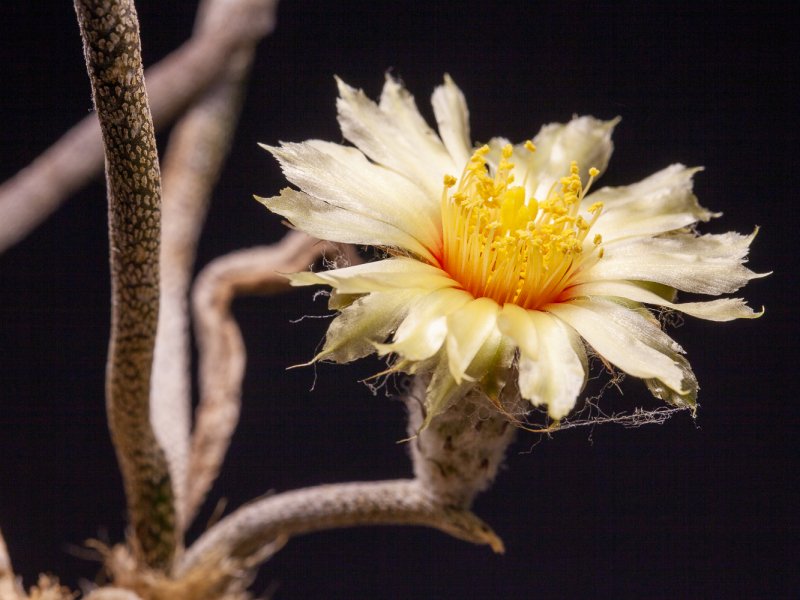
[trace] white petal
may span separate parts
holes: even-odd
[[[521,395],[535,406],[547,405],[550,418],[560,419],[567,415],[574,406],[586,380],[586,360],[582,345],[574,330],[550,315],[539,311],[524,311],[529,325],[508,330],[507,334],[514,338],[520,348],[519,367],[519,386]],[[534,353],[527,353],[525,335],[535,335],[539,342]],[[534,330],[535,334],[528,333],[529,327]],[[509,315],[504,311],[503,317]]]
[[[314,360],[330,360],[340,363],[347,363],[375,352],[375,344],[385,340],[405,315],[414,297],[418,294],[418,290],[394,290],[390,292],[377,292],[361,297],[345,308],[341,312],[331,323],[327,331],[325,345]]]
[[[464,95],[449,75],[445,74],[444,85],[437,87],[432,96],[432,104],[440,135],[446,148],[452,157],[455,165],[465,165],[470,157],[472,144],[470,137],[468,109]]]
[[[390,170],[370,162],[358,149],[312,139],[301,144],[285,143],[279,148],[261,145],[277,158],[288,180],[313,197],[340,208],[365,215],[395,227],[411,235],[435,253],[441,242],[439,205],[412,182]]]
[[[380,355],[395,353],[405,360],[418,361],[429,358],[439,351],[447,334],[447,316],[471,301],[473,296],[463,290],[448,288],[442,288],[420,298],[408,311],[408,315],[398,327],[391,343],[375,345]]]
[[[568,175],[571,161],[577,161],[582,181],[587,182],[589,169],[593,167],[598,169],[601,173],[605,170],[613,150],[611,139],[612,132],[619,118],[608,121],[602,121],[589,116],[575,117],[567,124],[554,123],[544,126],[533,140],[536,151],[531,153],[521,147],[515,153],[514,160],[524,159],[524,163],[517,163],[517,168],[522,169],[516,176],[518,181],[525,180],[528,193],[540,200],[546,198],[551,187],[562,177]]]
[[[588,195],[583,202],[585,208],[596,202],[603,202],[603,212],[591,231],[601,234],[604,241],[608,242],[626,237],[654,235],[683,228],[698,221],[707,221],[720,214],[711,212],[701,206],[692,192],[692,177],[700,168],[691,169],[679,164],[674,164],[633,185],[613,188],[606,187]]]
[[[433,371],[430,382],[426,390],[425,401],[426,415],[421,429],[426,428],[433,418],[442,413],[453,402],[465,395],[475,384],[468,380],[456,381],[449,370],[447,360],[440,360],[436,365]]]
[[[388,77],[382,94],[380,107],[366,97],[363,91],[354,89],[337,78],[340,96],[337,102],[338,116],[343,135],[374,161],[396,171],[415,182],[433,197],[438,199],[442,189],[443,175],[456,172],[456,167],[438,137],[427,125],[417,111],[413,98],[402,86]]]
[[[287,218],[294,227],[320,239],[349,243],[400,248],[434,263],[436,258],[429,249],[413,235],[395,225],[363,213],[338,207],[304,193],[286,187],[278,196],[267,198],[255,197],[258,201],[265,205],[269,210]]]
[[[679,346],[661,331],[657,323],[638,312],[611,302],[594,299],[590,300],[576,300],[566,303],[548,305],[544,308],[574,328],[592,347],[599,355],[625,372],[643,379],[657,379],[679,394],[688,394],[692,391],[685,383],[684,371],[675,357],[681,350]]]
[[[398,257],[384,260],[370,262],[350,267],[320,272],[304,272],[288,275],[292,285],[298,286],[322,284],[329,285],[337,289],[341,294],[360,294],[378,291],[389,291],[401,289],[421,289],[431,291],[445,287],[453,287],[458,284],[440,269],[409,258]]]
[[[519,373],[511,369],[517,355],[517,347],[509,337],[503,335],[497,328],[490,336],[471,364],[466,374],[471,378],[479,379],[481,388],[486,395],[493,400],[502,401],[501,393],[512,377],[517,377]]]
[[[755,235],[745,236],[732,232],[726,234],[697,236],[689,233],[650,238],[625,240],[604,244],[604,257],[590,268],[581,272],[576,279],[576,283],[586,283],[598,280],[621,280],[625,279],[657,282],[680,290],[713,295],[734,292],[746,284],[749,280],[766,275],[755,273],[743,266],[750,244]]]
[[[446,350],[441,350],[441,358],[436,365],[427,392],[426,403],[427,413],[423,428],[437,415],[475,386],[475,381],[481,381],[481,390],[495,399],[499,391],[498,383],[502,378],[499,373],[508,371],[513,357],[513,353],[501,334],[496,328],[492,328],[489,334],[478,349],[463,377],[459,378],[454,377]]]
[[[523,354],[533,359],[538,358],[540,343],[536,327],[533,320],[530,316],[530,311],[512,303],[508,303],[503,306],[501,313],[498,317],[498,327],[501,332],[513,340]]]
[[[703,302],[674,303],[643,287],[639,283],[624,281],[601,281],[581,284],[568,289],[565,298],[574,298],[582,296],[611,296],[629,299],[638,302],[662,306],[682,312],[698,318],[714,321],[728,321],[740,318],[755,318],[761,316],[762,312],[756,313],[740,298],[726,298]]]
[[[500,308],[496,302],[488,298],[482,297],[469,302],[460,309],[450,314],[447,318],[447,342],[446,346],[450,371],[456,381],[460,383],[465,376],[468,380],[470,376],[466,374],[473,360],[481,348],[493,333],[497,332],[496,318]]]

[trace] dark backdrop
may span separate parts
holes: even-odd
[[[702,386],[698,421],[683,414],[662,425],[630,430],[614,425],[565,431],[548,440],[522,433],[493,489],[479,498],[476,509],[507,542],[504,557],[420,528],[368,528],[322,533],[295,539],[263,569],[256,591],[277,585],[276,598],[419,598],[794,597],[798,593],[796,455],[795,318],[797,130],[797,47],[787,31],[792,11],[779,1],[757,10],[730,3],[651,3],[509,2],[504,3],[308,1],[282,2],[277,31],[261,45],[235,146],[215,198],[200,250],[199,266],[228,251],[277,239],[282,227],[250,195],[273,195],[284,183],[276,164],[255,143],[316,138],[341,141],[335,118],[334,73],[376,97],[387,69],[402,77],[430,119],[429,94],[449,71],[468,97],[475,140],[502,134],[518,140],[535,134],[541,124],[584,112],[605,118],[621,115],[614,157],[603,184],[631,183],[674,161],[706,166],[695,186],[702,203],[726,215],[704,231],[763,229],[753,248],[751,267],[775,272],[744,290],[753,305],[768,307],[762,320],[716,324],[690,320],[672,333],[686,349]],[[124,532],[124,498],[104,420],[103,376],[109,318],[104,189],[96,182],[72,199],[39,229],[0,258],[0,520],[17,569],[30,584],[38,571],[55,571],[71,584],[95,574],[98,566],[79,555],[83,540],[93,537],[119,542]],[[314,369],[283,370],[310,357],[328,322],[293,318],[325,310],[303,291],[279,298],[241,300],[234,305],[250,351],[242,419],[213,498],[227,497],[231,508],[271,489],[281,491],[315,483],[408,476],[402,407],[398,401],[374,395],[354,381],[377,370],[370,360],[351,368],[324,366]],[[24,166],[92,108],[71,2],[4,4],[0,11],[2,66],[0,176],[5,179]],[[146,64],[155,62],[188,37],[193,22],[193,3],[141,2],[139,7]],[[632,384],[603,398],[607,410],[629,410],[645,401],[644,389]]]

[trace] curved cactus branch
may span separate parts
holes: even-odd
[[[160,175],[152,121],[143,78],[137,16],[132,0],[74,0],[94,101],[101,126],[105,150],[109,209],[110,261],[112,284],[112,326],[106,385],[106,399],[109,424],[124,482],[133,536],[131,541],[138,559],[150,567],[168,569],[177,546],[175,511],[171,481],[165,457],[155,438],[150,421],[149,401],[150,379],[159,301]]]
[[[489,526],[468,510],[439,503],[415,480],[394,480],[366,483],[348,483],[316,486],[267,497],[240,508],[210,529],[189,548],[176,568],[176,576],[184,576],[194,569],[207,567],[212,562],[223,557],[245,561],[251,556],[257,555],[262,547],[281,539],[315,531],[364,525],[416,525],[433,527],[460,539],[474,543],[489,545],[495,552],[502,553],[504,549],[502,542]]]
[[[241,385],[245,367],[246,353],[239,328],[231,312],[231,303],[236,296],[246,294],[272,294],[290,289],[289,282],[281,273],[300,271],[312,264],[325,252],[337,251],[333,246],[297,232],[291,232],[277,244],[238,251],[218,258],[205,267],[196,280],[193,293],[193,308],[200,358],[200,399],[192,441],[186,510],[189,521],[201,504],[218,473],[239,417]]]
[[[12,565],[5,542],[1,529],[0,532],[0,598],[12,600],[19,596],[22,597],[22,592],[17,583],[13,570]]]
[[[85,600],[142,600],[140,596],[131,590],[115,587],[104,587],[93,590],[85,598]]]
[[[230,55],[227,66],[221,73],[219,78],[177,123],[170,137],[163,164],[162,240],[160,262],[161,301],[151,388],[151,419],[158,440],[166,453],[174,486],[180,531],[190,524],[185,515],[191,416],[190,350],[188,296],[197,245],[212,193],[226,158],[239,116],[245,86],[258,42],[274,28],[275,0],[204,0],[198,10],[195,37],[207,38],[230,21],[231,12],[244,11],[249,14],[252,22],[260,22]]]
[[[170,123],[196,98],[216,82],[229,65],[230,58],[241,48],[253,45],[272,29],[272,12],[263,6],[268,0],[225,0],[227,15],[213,27],[199,29],[188,41],[157,64],[147,69],[147,87],[154,123],[158,130]],[[0,253],[21,240],[52,213],[67,198],[102,171],[103,151],[99,126],[95,115],[84,118],[30,164],[0,186]]]

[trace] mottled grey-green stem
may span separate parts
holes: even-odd
[[[409,414],[408,431],[415,477],[422,487],[441,503],[466,508],[470,506],[477,494],[486,490],[492,485],[516,430],[509,416],[499,411],[480,388],[474,387],[455,403],[432,419],[425,429],[421,429],[425,416],[424,410],[426,389],[430,380],[428,376],[417,375],[406,399]],[[520,396],[514,386],[506,386],[501,394],[505,406],[515,409]]]
[[[131,0],[74,0],[95,106],[100,121],[105,151],[109,210],[110,260],[112,287],[111,335],[106,384],[106,403],[111,433],[123,477],[132,529],[132,545],[137,558],[151,568],[168,570],[177,547],[176,520],[172,486],[165,457],[155,438],[150,421],[149,400],[150,380],[159,304],[160,176],[153,125],[144,84],[137,13]]]
[[[263,547],[297,535],[330,529],[368,525],[412,525],[433,527],[457,538],[477,544],[487,544],[498,554],[504,551],[502,542],[489,526],[467,509],[443,504],[433,497],[416,480],[392,480],[373,482],[356,482],[316,486],[267,497],[242,507],[209,529],[189,548],[176,567],[177,577],[184,576],[193,569],[210,567],[214,560],[238,560],[247,565],[250,556],[258,556]]]

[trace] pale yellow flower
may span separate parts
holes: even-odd
[[[426,124],[410,95],[398,81],[388,77],[378,104],[339,80],[338,116],[344,137],[356,147],[315,140],[266,148],[278,159],[288,180],[298,187],[261,201],[297,228],[321,239],[380,247],[389,258],[347,268],[291,275],[293,285],[327,284],[333,288],[330,306],[339,311],[316,358],[346,363],[374,352],[394,356],[394,370],[431,373],[427,404],[429,419],[476,384],[492,397],[514,377],[521,396],[560,420],[574,407],[587,379],[587,347],[606,363],[644,381],[654,395],[676,405],[694,406],[699,385],[679,345],[663,332],[658,321],[642,304],[675,310],[704,319],[721,321],[758,316],[739,297],[675,304],[676,290],[709,295],[731,294],[758,275],[743,266],[753,234],[697,235],[692,226],[716,216],[701,206],[692,192],[692,176],[699,169],[674,164],[630,186],[587,191],[606,167],[612,151],[611,134],[617,120],[602,121],[586,116],[543,127],[534,139],[516,146],[500,138],[476,149],[470,139],[466,101],[459,89],[448,76],[431,97],[439,135]]]

